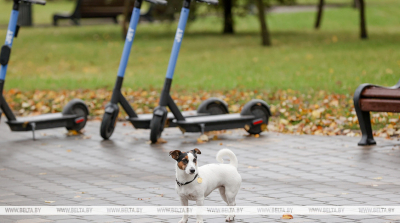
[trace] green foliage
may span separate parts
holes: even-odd
[[[311,89],[342,93],[353,93],[358,84],[367,82],[390,86],[398,81],[400,69],[400,18],[398,14],[400,3],[396,0],[369,1],[367,12],[367,21],[370,38],[364,41],[359,39],[358,18],[358,11],[350,7],[330,9],[325,11],[321,30],[316,31],[312,28],[316,12],[305,12],[267,15],[272,35],[273,47],[267,48],[260,47],[259,24],[255,15],[236,19],[236,35],[221,35],[222,18],[215,16],[201,17],[189,25],[183,42],[175,74],[174,89],[202,90],[257,89],[263,90],[292,89],[307,92]],[[47,89],[84,89],[113,88],[124,43],[121,39],[121,26],[109,24],[74,27],[73,26],[22,28],[18,37],[14,42],[5,88],[18,88],[22,90]],[[139,24],[127,70],[124,86],[135,89],[161,89],[168,63],[177,23]],[[61,3],[48,3],[47,8],[35,7],[35,22],[51,24],[51,14],[55,11],[67,11],[72,5]],[[5,40],[10,4],[0,1],[0,40]]]

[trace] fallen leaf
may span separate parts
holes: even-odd
[[[293,216],[289,214],[285,214],[280,218],[283,219],[293,219]]]
[[[209,140],[209,139],[207,135],[204,134],[200,136],[197,140],[198,143],[202,143],[210,141]]]
[[[82,133],[75,130],[69,130],[67,134],[69,136],[75,136],[83,134]]]
[[[157,144],[163,144],[168,142],[162,138],[159,138],[156,143]]]

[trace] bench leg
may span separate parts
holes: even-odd
[[[58,26],[58,20],[57,16],[53,16],[53,26]]]
[[[118,24],[118,20],[117,16],[116,16],[112,18],[114,23],[117,24]]]
[[[373,135],[370,118],[370,112],[359,111],[358,112],[356,108],[356,111],[360,127],[362,133],[362,137],[358,144],[360,146],[376,145],[376,141],[374,140]]]
[[[354,98],[353,98],[355,110],[357,115],[360,127],[362,133],[362,137],[358,144],[360,146],[375,145],[376,143],[373,137],[373,133],[371,125],[370,112],[366,111],[362,111],[360,105],[360,100],[363,90],[367,87],[371,85],[367,84],[361,84],[356,90],[354,94]]]
[[[80,19],[78,18],[71,18],[71,19],[74,24],[74,25],[79,26],[80,26]]]

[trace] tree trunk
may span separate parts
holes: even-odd
[[[324,0],[320,0],[318,5],[318,9],[317,16],[315,24],[315,29],[319,29],[320,27],[322,16],[323,12]]]
[[[365,5],[364,0],[359,0],[360,14],[360,27],[361,39],[366,39],[368,38],[366,25],[365,12]]]
[[[130,16],[129,16],[131,12],[129,10],[131,4],[132,4],[131,0],[125,0],[124,7],[125,7],[124,10],[123,17],[124,15],[124,20],[122,24],[122,35],[123,39],[125,39],[128,31],[130,20]]]
[[[271,46],[271,43],[270,36],[266,21],[265,14],[265,7],[263,1],[264,0],[257,0],[257,4],[258,12],[260,23],[262,43],[263,46]]]
[[[234,28],[232,10],[232,0],[223,0],[224,8],[224,28],[223,33],[228,34],[233,34],[234,32]]]
[[[359,0],[353,0],[353,7],[355,8],[359,8],[360,7],[359,2]]]

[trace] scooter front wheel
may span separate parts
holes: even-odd
[[[101,125],[100,132],[101,135],[103,139],[107,140],[110,138],[114,131],[116,123],[116,119],[117,120],[114,114],[104,113]]]
[[[226,102],[220,99],[216,98],[209,98],[201,103],[197,110],[197,113],[204,113],[212,115],[228,114],[229,113],[228,106]]]
[[[150,139],[152,143],[156,143],[161,136],[162,130],[163,132],[163,127],[164,123],[163,122],[163,118],[160,116],[154,116],[150,124],[150,128],[151,130],[150,135]]]

